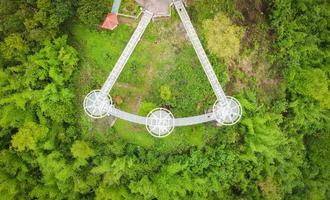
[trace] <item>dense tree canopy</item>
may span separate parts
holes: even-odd
[[[110,128],[108,119],[93,121],[83,114],[82,103],[85,92],[99,87],[119,55],[136,24],[122,25],[112,33],[98,31],[94,25],[101,22],[112,1],[64,0],[0,0],[0,199],[165,199],[330,199],[330,163],[329,22],[329,3],[324,0],[293,0],[248,1],[232,0],[188,1],[188,10],[205,46],[208,47],[210,60],[220,81],[230,95],[236,94],[243,107],[244,113],[240,123],[232,127],[218,127],[212,123],[191,127],[179,128],[167,139],[153,139],[137,126],[117,120],[115,126]],[[149,27],[141,44],[136,51],[145,53],[133,56],[114,90],[114,101],[127,110],[132,110],[144,116],[160,105],[171,110],[179,117],[207,112],[215,101],[211,88],[194,52],[185,37],[169,36],[180,32],[180,25],[175,15],[169,20],[156,22]],[[152,76],[157,77],[157,82],[152,82]],[[84,35],[77,35],[75,31],[81,31]],[[155,54],[149,55],[158,51],[161,59]]]

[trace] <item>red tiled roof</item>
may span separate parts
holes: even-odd
[[[112,30],[114,30],[117,26],[119,24],[118,20],[117,15],[112,13],[108,13],[102,25],[101,24],[101,28]]]

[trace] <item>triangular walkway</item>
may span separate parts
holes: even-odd
[[[170,111],[163,108],[159,108],[151,111],[147,117],[139,116],[122,111],[115,108],[109,95],[109,93],[114,85],[128,60],[142,36],[148,25],[154,16],[152,12],[145,10],[143,15],[137,27],[106,81],[101,89],[93,91],[86,96],[84,103],[84,109],[89,116],[93,118],[101,118],[109,115],[132,122],[146,125],[147,130],[155,137],[165,137],[171,133],[175,126],[185,126],[198,124],[212,121],[216,121],[223,125],[232,125],[236,123],[241,119],[242,111],[240,104],[235,98],[226,96],[215,74],[211,64],[193,26],[183,3],[182,0],[174,0],[173,3],[181,19],[185,29],[206,74],[217,99],[213,107],[213,112],[198,116],[183,118],[175,118]]]

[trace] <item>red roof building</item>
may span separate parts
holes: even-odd
[[[117,15],[112,13],[108,13],[102,25],[101,24],[101,28],[106,29],[113,30],[117,27],[119,23],[118,20]]]

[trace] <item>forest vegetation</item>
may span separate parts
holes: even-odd
[[[109,119],[91,120],[84,112],[82,106],[83,99],[88,92],[102,86],[137,24],[137,20],[121,19],[121,23],[115,31],[100,30],[99,25],[110,8],[113,0],[0,0],[0,199],[135,199],[157,199],[161,200],[184,199],[275,199],[308,199],[323,200],[330,199],[330,97],[329,89],[330,63],[330,2],[322,0],[188,0],[188,11],[225,92],[239,99],[243,108],[243,118],[237,125],[229,127],[219,127],[212,123],[177,129],[166,139],[155,139],[146,132],[145,127],[118,120],[112,128]],[[155,107],[167,107],[178,117],[196,115],[206,112],[215,101],[215,97],[194,51],[187,39],[177,14],[173,12],[173,17],[151,23],[111,93],[116,106],[130,112],[145,115]],[[133,0],[124,0],[120,11],[136,13],[138,9]]]

